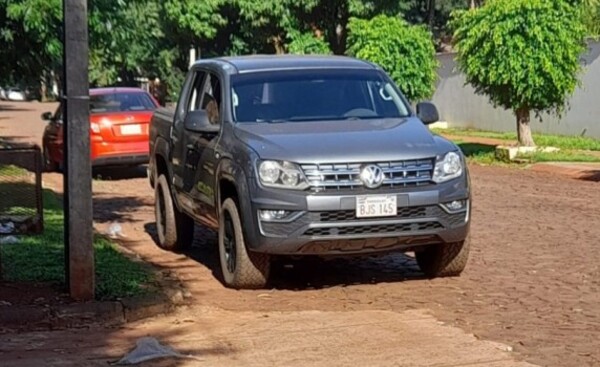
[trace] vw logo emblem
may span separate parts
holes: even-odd
[[[360,178],[364,185],[368,188],[372,189],[377,188],[381,186],[384,180],[385,176],[383,170],[379,166],[375,165],[368,165],[363,168],[360,174]]]

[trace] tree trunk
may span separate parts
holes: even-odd
[[[436,1],[434,0],[430,0],[428,1],[429,9],[428,7],[429,12],[428,19],[428,23],[430,31],[432,32],[434,31],[435,11],[435,5]]]
[[[40,102],[47,102],[47,96],[48,94],[46,81],[46,77],[45,76],[41,78],[40,85],[40,91],[39,89],[40,97]]]
[[[272,37],[272,43],[275,50],[275,53],[279,55],[284,54],[285,54],[285,48],[282,39],[280,35],[277,35]]]
[[[522,107],[516,110],[518,142],[520,146],[535,146],[531,131],[530,124],[530,109],[526,107]]]

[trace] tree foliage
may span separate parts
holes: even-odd
[[[171,86],[170,90],[178,90],[189,62],[188,58],[190,47],[197,48],[199,57],[261,53],[324,53],[347,54],[350,18],[369,19],[378,15],[406,18],[409,23],[431,23],[436,34],[441,35],[450,9],[468,7],[468,0],[260,0],[90,0],[88,4],[89,15],[90,63],[90,81],[93,86],[136,83],[136,78],[157,76]],[[52,80],[59,82],[62,70],[62,0],[0,0],[0,72],[0,84],[32,85],[44,81],[49,84]]]
[[[478,9],[458,13],[452,23],[455,30],[454,36],[458,53],[457,57],[460,70],[465,73],[467,80],[478,93],[487,95],[495,105],[514,110],[517,114],[519,122],[528,124],[529,111],[541,112],[546,111],[560,113],[565,106],[566,100],[578,84],[578,73],[580,69],[579,56],[584,49],[583,39],[585,31],[578,8],[562,0],[551,1],[541,0],[488,0],[486,5]],[[534,145],[529,132],[529,136],[520,136],[520,142],[525,145]],[[527,134],[528,128],[522,131]]]
[[[321,38],[317,37],[311,33],[299,33],[291,36],[290,37],[292,40],[287,47],[288,52],[292,54],[332,54],[328,43]]]
[[[62,2],[58,0],[0,0],[0,61],[0,79],[10,83],[32,84],[37,83],[48,76],[60,66],[62,59],[62,41],[58,36],[63,31],[59,20],[62,18]]]
[[[349,51],[350,55],[377,63],[384,68],[398,85],[409,100],[415,101],[430,97],[434,90],[434,86],[437,75],[437,61],[431,33],[424,26],[411,26],[405,21],[396,17],[378,16],[370,20],[354,18],[350,20]]]
[[[582,8],[583,20],[587,30],[587,34],[596,38],[600,37],[600,0],[581,0],[584,2],[581,4]]]

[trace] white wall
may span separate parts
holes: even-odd
[[[454,59],[454,54],[442,54],[438,56],[441,65],[438,72],[439,78],[436,91],[432,99],[438,108],[442,121],[447,121],[450,127],[464,127],[495,131],[516,131],[516,120],[512,112],[494,108],[485,96],[476,95],[473,88],[465,84],[465,77],[457,71]],[[532,114],[532,127],[534,131],[547,133],[567,135],[582,135],[600,139],[600,42],[588,42],[588,51],[582,58],[583,72],[580,77],[582,85],[575,92],[569,102],[570,106],[560,119],[554,116],[542,115],[542,123]]]

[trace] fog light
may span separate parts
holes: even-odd
[[[285,210],[260,210],[259,212],[259,216],[262,221],[282,220],[288,216],[289,212]]]
[[[460,200],[462,201],[453,201],[449,203],[446,204],[447,208],[451,210],[455,211],[463,209],[464,205],[464,201]]]
[[[461,212],[468,210],[468,200],[453,200],[455,201],[448,202],[441,204],[441,206],[444,210],[450,214],[453,214]]]

